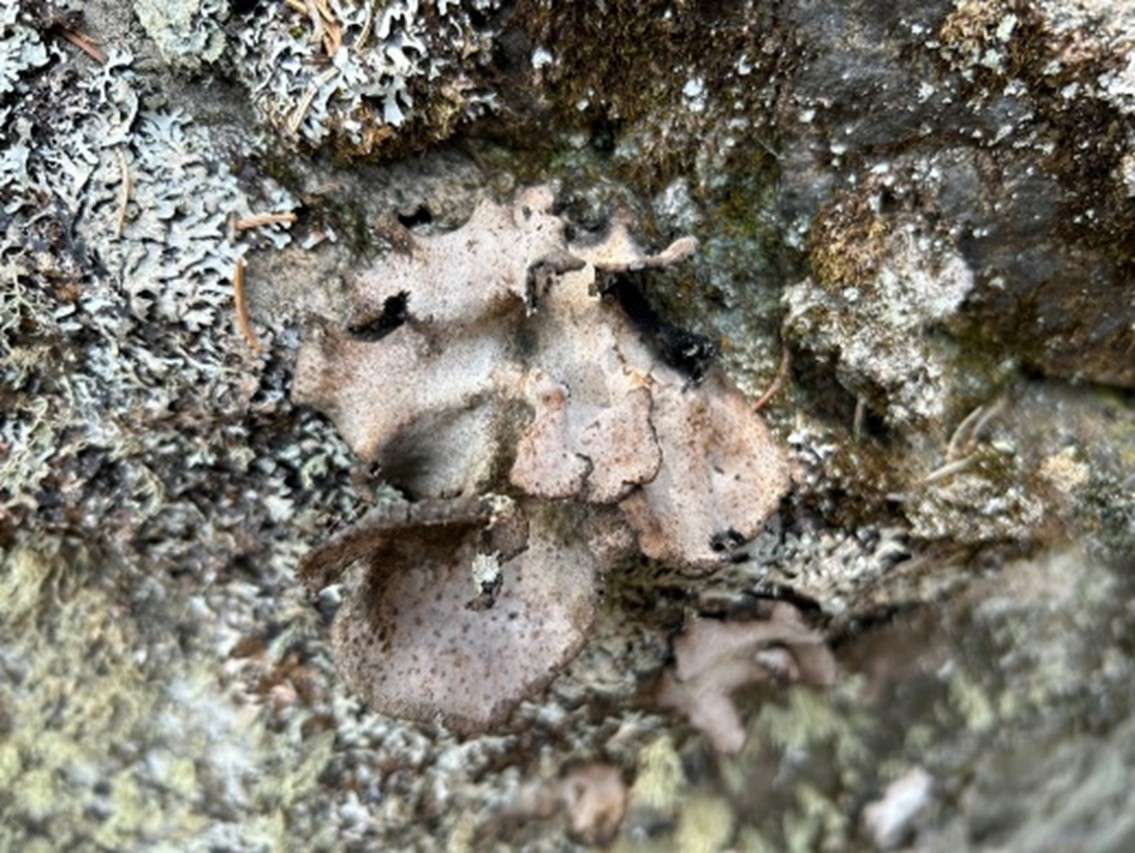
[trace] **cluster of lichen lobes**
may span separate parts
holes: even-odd
[[[325,14],[317,3],[307,16],[284,3],[255,7],[238,19],[242,28],[235,45],[240,60],[234,70],[248,88],[256,114],[290,144],[331,154],[344,161],[375,158],[394,159],[448,139],[461,125],[484,113],[495,99],[485,77],[496,34],[493,29],[497,0],[457,0],[438,2],[403,1],[381,4],[336,5]]]
[[[654,255],[635,245],[626,214],[616,215],[605,233],[567,242],[567,221],[551,213],[553,196],[545,187],[524,191],[510,207],[484,202],[461,229],[428,237],[405,235],[406,249],[349,278],[347,316],[331,317],[311,330],[299,353],[292,399],[328,414],[353,450],[417,500],[377,508],[306,557],[299,574],[314,593],[337,581],[355,560],[365,560],[365,580],[349,577],[347,599],[335,622],[336,655],[349,682],[375,707],[394,715],[442,719],[463,731],[500,725],[520,699],[541,687],[576,653],[595,615],[593,593],[605,573],[637,550],[652,559],[693,572],[710,573],[726,565],[733,550],[755,535],[789,485],[783,453],[745,399],[707,359],[688,360],[688,348],[711,353],[712,345],[665,322],[651,309],[637,271],[673,266],[691,255],[697,242],[686,236]],[[499,567],[500,599],[472,574],[487,559]],[[525,665],[481,673],[485,659],[521,657]],[[503,515],[526,519],[518,541],[510,529]]]

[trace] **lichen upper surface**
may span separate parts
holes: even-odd
[[[454,506],[494,489],[522,497],[534,524],[525,552],[502,566],[504,594],[526,599],[509,617],[518,621],[509,639],[490,640],[497,615],[462,611],[473,563],[492,546],[436,529],[419,547],[404,549],[422,537],[409,509],[403,531],[383,530],[383,547],[418,565],[421,586],[397,602],[388,558],[378,558],[339,619],[340,659],[352,680],[380,707],[422,718],[436,712],[459,722],[492,723],[574,652],[594,613],[583,605],[596,577],[620,556],[612,542],[636,540],[640,553],[678,568],[709,572],[723,566],[734,549],[757,533],[787,488],[787,465],[761,420],[722,374],[691,355],[713,351],[707,343],[668,326],[650,312],[636,277],[651,268],[671,266],[690,255],[696,243],[682,238],[657,255],[643,251],[631,236],[628,219],[618,216],[606,233],[569,243],[548,191],[534,188],[509,208],[486,202],[461,229],[435,237],[408,237],[400,251],[349,281],[349,317],[323,324],[300,348],[293,397],[330,415],[355,452],[412,496]],[[540,673],[502,686],[494,701],[480,698],[481,716],[458,708],[462,699],[436,686],[441,663],[428,672],[420,661],[440,659],[433,638],[444,638],[445,655],[466,661],[446,681],[460,682],[494,653],[518,657]],[[317,590],[359,554],[340,537],[309,557],[303,572]],[[434,593],[438,604],[406,624],[403,615]],[[465,592],[450,593],[451,577],[464,578]],[[552,629],[564,607],[570,630]],[[603,530],[588,553],[587,530]],[[420,662],[401,673],[400,656]],[[404,690],[418,694],[409,699],[391,698]],[[555,531],[573,530],[574,544]],[[477,683],[486,687],[493,682],[486,672]],[[566,604],[583,589],[580,605]],[[333,576],[317,567],[331,563]]]

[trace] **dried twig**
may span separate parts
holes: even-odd
[[[362,28],[359,34],[352,45],[352,49],[356,54],[361,52],[365,47],[368,40],[371,34],[373,25],[375,0],[365,0],[365,17]]]
[[[116,150],[120,171],[120,185],[119,208],[116,220],[116,237],[122,237],[127,217],[129,200],[132,189],[132,184],[126,159],[121,146]]]
[[[259,214],[236,220],[234,227],[237,231],[249,230],[273,224],[291,224],[295,222],[297,218],[295,213],[291,212],[283,213],[271,213]]]
[[[98,49],[94,40],[79,31],[60,26],[57,31],[62,37],[85,53],[96,62],[101,65],[105,65],[108,60],[105,54]]]
[[[244,276],[245,262],[243,258],[239,258],[236,263],[233,274],[234,301],[239,329],[255,353],[259,356],[263,349],[251,326],[248,311],[244,283]]]
[[[782,357],[776,374],[772,382],[767,389],[758,399],[754,404],[754,411],[758,412],[768,404],[780,389],[783,385],[788,373],[790,356],[788,348],[784,347],[782,351]]]
[[[329,82],[339,73],[339,69],[334,66],[325,70],[310,84],[286,122],[286,129],[291,133],[297,133],[321,86]]]

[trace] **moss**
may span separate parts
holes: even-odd
[[[634,785],[630,793],[631,807],[639,806],[654,809],[665,814],[672,813],[679,801],[678,796],[687,783],[680,759],[669,737],[660,737],[641,750],[637,758],[638,768]]]
[[[782,824],[785,849],[802,853],[819,849],[846,849],[850,842],[852,825],[845,808],[810,785],[803,784],[798,787],[796,794],[797,809],[784,814]]]
[[[888,230],[878,210],[871,187],[865,186],[856,190],[836,194],[823,206],[814,219],[808,234],[808,257],[811,270],[817,282],[826,288],[866,287],[874,280],[887,249]]]
[[[805,750],[822,743],[831,745],[840,764],[848,764],[866,758],[868,751],[856,720],[831,702],[827,695],[822,692],[802,687],[795,687],[786,692],[786,703],[765,705],[754,723],[750,736],[753,742],[774,746],[782,751]]]
[[[551,52],[554,61],[541,71],[549,104],[534,117],[545,133],[548,122],[560,132],[582,132],[598,150],[610,152],[609,170],[620,180],[656,193],[676,176],[694,171],[696,153],[705,141],[705,131],[719,123],[722,111],[751,118],[750,128],[737,134],[750,139],[767,111],[762,83],[778,71],[791,53],[784,50],[788,37],[775,20],[773,12],[718,4],[676,4],[667,0],[650,0],[646,4],[623,0],[599,4],[561,4],[543,0],[520,0],[511,19],[525,31],[528,43]],[[738,62],[749,62],[745,74],[736,72]]]
[[[146,625],[168,629],[177,622],[167,614],[132,612],[123,605],[122,591],[102,578],[100,562],[80,546],[65,546],[41,536],[35,546],[21,541],[0,556],[0,587],[20,591],[18,610],[0,609],[0,651],[7,660],[20,661],[18,683],[0,690],[5,737],[0,747],[0,787],[8,794],[0,800],[0,848],[31,849],[44,825],[50,825],[53,846],[73,848],[127,849],[199,839],[219,826],[218,816],[239,807],[244,815],[231,836],[255,847],[264,838],[282,840],[284,815],[311,798],[329,758],[333,737],[320,736],[299,744],[267,733],[254,708],[238,711],[219,688],[216,660],[182,651],[165,633],[149,634]]]
[[[1009,5],[1001,0],[958,0],[953,9],[944,19],[939,30],[939,39],[946,49],[958,53],[971,63],[980,62],[982,55],[997,39],[998,27],[1009,11]]]
[[[774,214],[777,198],[778,165],[774,157],[759,148],[757,153],[741,154],[730,160],[727,168],[730,179],[720,191],[703,193],[702,201],[710,211],[711,220],[706,230],[716,233],[723,233],[735,240],[754,241],[764,247],[778,247],[782,240],[782,226]]]
[[[974,680],[968,673],[963,671],[956,674],[950,681],[951,704],[961,716],[968,730],[977,733],[987,732],[993,729],[998,720],[998,708],[994,698],[989,696],[984,687]]]

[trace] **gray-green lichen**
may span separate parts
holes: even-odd
[[[226,50],[224,25],[229,15],[228,0],[178,0],[174,2],[159,2],[155,0],[134,0],[134,11],[149,37],[153,40],[165,62],[176,68],[191,71],[197,71],[204,65],[216,62]]]
[[[498,7],[497,0],[435,1],[399,0],[387,3],[341,2],[309,4],[307,15],[284,3],[259,4],[241,19],[236,41],[237,73],[249,89],[251,102],[259,118],[289,138],[313,145],[328,143],[345,155],[358,156],[443,140],[492,102],[492,96],[477,79],[476,67],[485,62],[494,42],[492,32],[475,23]]]
[[[19,3],[5,2],[0,8],[0,27],[4,37],[0,42],[0,96],[7,96],[15,90],[19,77],[30,69],[43,66],[49,61],[46,47],[36,31],[19,21]],[[17,164],[12,158],[26,155],[26,147],[5,148],[4,157],[4,170],[10,169]]]
[[[89,522],[118,508],[145,507],[144,516],[158,515],[170,489],[163,453],[182,435],[177,412],[196,407],[226,421],[233,435],[241,433],[240,413],[246,412],[257,385],[239,367],[248,352],[232,320],[232,274],[250,244],[284,245],[289,237],[275,226],[254,233],[234,231],[233,223],[256,212],[289,212],[295,202],[268,179],[256,186],[242,185],[226,166],[232,151],[217,149],[208,131],[177,110],[146,108],[129,53],[110,48],[106,64],[81,66],[54,41],[45,69],[25,74],[5,103],[15,114],[3,131],[9,158],[18,152],[22,168],[4,171],[1,187],[6,203],[3,262],[3,341],[7,410],[0,432],[5,447],[0,505],[17,519],[39,512],[60,516],[85,505],[76,521]],[[219,449],[203,434],[185,460],[189,466],[216,463]],[[100,469],[104,480],[117,483],[92,507],[92,487],[81,472]],[[252,456],[234,446],[228,463],[247,469]]]
[[[235,702],[207,658],[185,656],[175,632],[182,620],[173,601],[150,601],[151,618],[165,617],[170,637],[153,637],[146,620],[124,613],[124,601],[97,581],[103,557],[79,543],[41,538],[36,544],[21,540],[3,550],[0,588],[15,605],[0,616],[0,666],[5,674],[0,706],[7,735],[0,747],[0,817],[0,844],[9,849],[28,849],[47,838],[52,846],[112,848],[179,845],[187,842],[257,849],[278,847],[284,840],[284,813],[316,793],[316,775],[329,759],[330,738],[313,739],[301,750],[264,730],[256,707]]]

